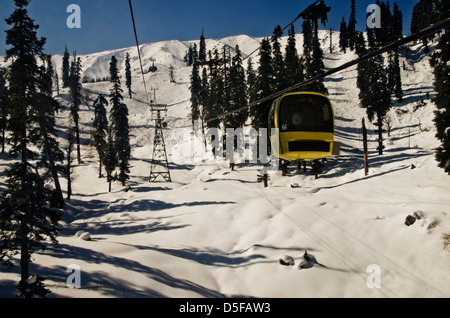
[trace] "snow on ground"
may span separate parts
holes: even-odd
[[[46,251],[35,254],[30,272],[46,277],[46,286],[52,290],[50,297],[89,298],[93,297],[120,298],[140,297],[203,298],[236,297],[286,298],[309,297],[450,297],[450,252],[443,247],[443,234],[450,232],[450,180],[434,159],[434,148],[438,145],[432,120],[435,106],[425,94],[434,95],[428,58],[402,57],[406,64],[403,79],[406,101],[394,104],[390,115],[392,126],[384,155],[377,156],[375,127],[369,123],[359,103],[355,68],[345,70],[327,79],[326,83],[336,112],[336,139],[342,143],[342,155],[329,159],[325,166],[326,173],[317,179],[291,165],[287,176],[271,174],[268,188],[257,182],[258,164],[241,164],[232,172],[226,162],[176,162],[172,149],[183,140],[174,132],[185,131],[184,142],[189,141],[189,82],[191,70],[181,62],[190,42],[171,41],[141,46],[146,70],[155,59],[158,73],[146,75],[147,86],[156,88],[157,101],[168,105],[166,139],[171,165],[172,183],[148,183],[153,145],[154,124],[140,76],[136,50],[132,48],[81,56],[85,75],[93,77],[107,76],[109,58],[114,54],[123,60],[127,51],[132,57],[134,99],[124,98],[129,108],[133,149],[129,191],[116,182],[110,194],[105,179],[98,179],[98,161],[90,133],[93,117],[92,102],[99,93],[108,94],[109,82],[83,84],[85,103],[82,110],[82,164],[73,163],[73,197],[64,208],[58,245],[50,245]],[[20,268],[17,264],[13,269],[0,268],[0,297],[15,297]],[[207,47],[239,44],[242,51],[248,54],[258,47],[258,39],[239,36],[218,40],[208,40]],[[336,67],[355,58],[354,53],[327,52],[328,32],[322,32],[326,67]],[[363,174],[361,119],[365,117],[370,135],[370,171],[368,177]],[[59,113],[59,130],[62,137],[67,133],[69,111]],[[80,288],[69,288],[66,282],[75,283],[72,267],[81,269]],[[0,165],[3,186],[8,160],[3,155]],[[169,68],[175,66],[176,83],[169,82]],[[407,226],[404,221],[408,215],[416,216],[414,224]],[[293,260],[294,266],[281,266],[280,260]],[[67,107],[67,92],[63,90],[60,101]],[[80,239],[80,231],[89,233],[90,240]],[[305,252],[313,258],[301,266]],[[413,53],[421,46],[412,46]]]

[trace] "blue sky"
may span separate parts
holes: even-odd
[[[310,0],[165,0],[132,0],[140,44],[169,40],[199,40],[203,27],[207,38],[220,38],[233,35],[246,34],[256,37],[269,36],[277,25],[284,27],[289,23],[305,8],[314,1]],[[76,50],[79,54],[85,54],[112,49],[128,47],[135,45],[128,0],[32,0],[28,8],[29,15],[40,26],[38,35],[47,38],[46,53],[53,54],[63,54],[65,44],[71,52]],[[350,0],[325,0],[326,5],[333,7],[326,27],[338,30],[343,16],[347,21],[350,14]],[[4,55],[5,47],[5,30],[10,28],[4,21],[14,11],[14,0],[0,0],[0,55]],[[391,8],[396,1],[404,15],[404,32],[408,35],[412,8],[418,0],[390,0]],[[77,4],[81,9],[81,29],[69,29],[66,24],[69,15],[66,11],[69,4]],[[377,0],[356,0],[358,29],[363,30],[365,26],[366,7]],[[297,33],[301,33],[301,19],[295,25]]]

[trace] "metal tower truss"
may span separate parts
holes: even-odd
[[[156,112],[155,125],[155,130],[154,143],[153,156],[151,161],[150,180],[149,178],[150,183],[155,182],[160,176],[167,182],[172,182],[171,179],[170,170],[167,155],[166,147],[164,139],[163,128],[163,120],[161,114],[162,110],[163,111],[167,112],[167,105],[162,105],[152,104],[152,111],[154,115]]]

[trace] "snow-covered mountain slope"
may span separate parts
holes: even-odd
[[[434,159],[434,149],[438,144],[433,123],[435,106],[431,99],[434,95],[432,70],[427,56],[419,56],[420,45],[411,45],[410,55],[400,57],[405,66],[402,76],[405,99],[402,103],[395,103],[389,115],[391,129],[384,156],[377,156],[375,127],[367,120],[364,109],[360,108],[356,83],[356,67],[343,71],[325,80],[336,114],[336,139],[342,143],[341,155],[327,161],[324,175],[317,179],[291,165],[287,176],[271,174],[268,188],[257,182],[258,165],[244,163],[231,172],[226,162],[179,162],[175,149],[182,143],[191,143],[189,91],[191,68],[184,66],[183,58],[191,42],[172,41],[142,45],[141,49],[145,71],[155,62],[159,72],[144,75],[150,100],[155,92],[157,102],[168,105],[167,119],[168,127],[164,132],[170,161],[172,182],[148,183],[153,147],[154,123],[144,90],[136,47],[81,56],[85,76],[94,79],[108,76],[109,60],[114,54],[122,64],[128,51],[132,59],[134,98],[124,98],[129,109],[132,149],[130,190],[113,183],[113,192],[109,194],[106,180],[98,178],[98,157],[92,144],[91,129],[94,115],[92,104],[98,94],[109,95],[110,82],[83,83],[84,100],[81,115],[83,164],[73,163],[73,195],[64,210],[58,245],[50,245],[47,251],[36,254],[30,271],[47,278],[46,283],[56,297],[224,297],[240,296],[285,298],[308,297],[450,297],[450,252],[444,248],[443,234],[450,232],[450,180]],[[329,31],[321,33],[326,67],[333,68],[356,58],[352,52],[344,54],[337,48],[338,34],[333,33],[334,53],[329,53]],[[207,49],[239,45],[245,55],[257,49],[261,40],[242,35],[218,40],[207,40]],[[0,269],[0,296],[14,296],[19,270],[18,266],[11,270]],[[365,177],[363,169],[361,122],[364,117],[369,130],[370,172]],[[70,124],[68,110],[57,114],[62,146]],[[68,269],[74,263],[81,271],[80,288],[68,288],[76,279]],[[319,262],[300,268],[305,250]],[[2,186],[9,161],[4,156],[1,162]],[[59,99],[63,105],[69,106],[68,92],[63,90]],[[91,240],[85,241],[75,234],[80,231],[90,232]],[[282,266],[279,259],[294,259],[295,266]],[[169,66],[174,66],[176,83],[170,83]],[[407,227],[405,220],[408,215],[414,216],[415,223]],[[54,60],[60,72],[61,57],[55,55]],[[302,38],[298,35],[298,50],[302,52]],[[259,61],[256,53],[252,61]]]

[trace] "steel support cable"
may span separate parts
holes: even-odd
[[[376,56],[398,48],[403,45],[430,35],[446,28],[450,27],[450,17],[449,19],[443,20],[423,30],[388,45],[384,47],[371,52],[362,57],[344,64],[338,67],[325,72],[323,74],[319,75],[297,84],[247,105],[225,113],[219,116],[207,120],[206,123],[216,120],[225,118],[230,115],[259,105],[267,101],[276,99],[284,94],[300,88],[315,82],[319,80],[366,61]]]
[[[144,87],[148,104],[150,104],[150,102],[146,84],[143,67],[141,55],[137,33],[135,21],[132,4],[131,0],[129,0],[129,4],[132,21],[134,32],[136,44],[138,52],[138,54],[140,65],[142,76]]]

